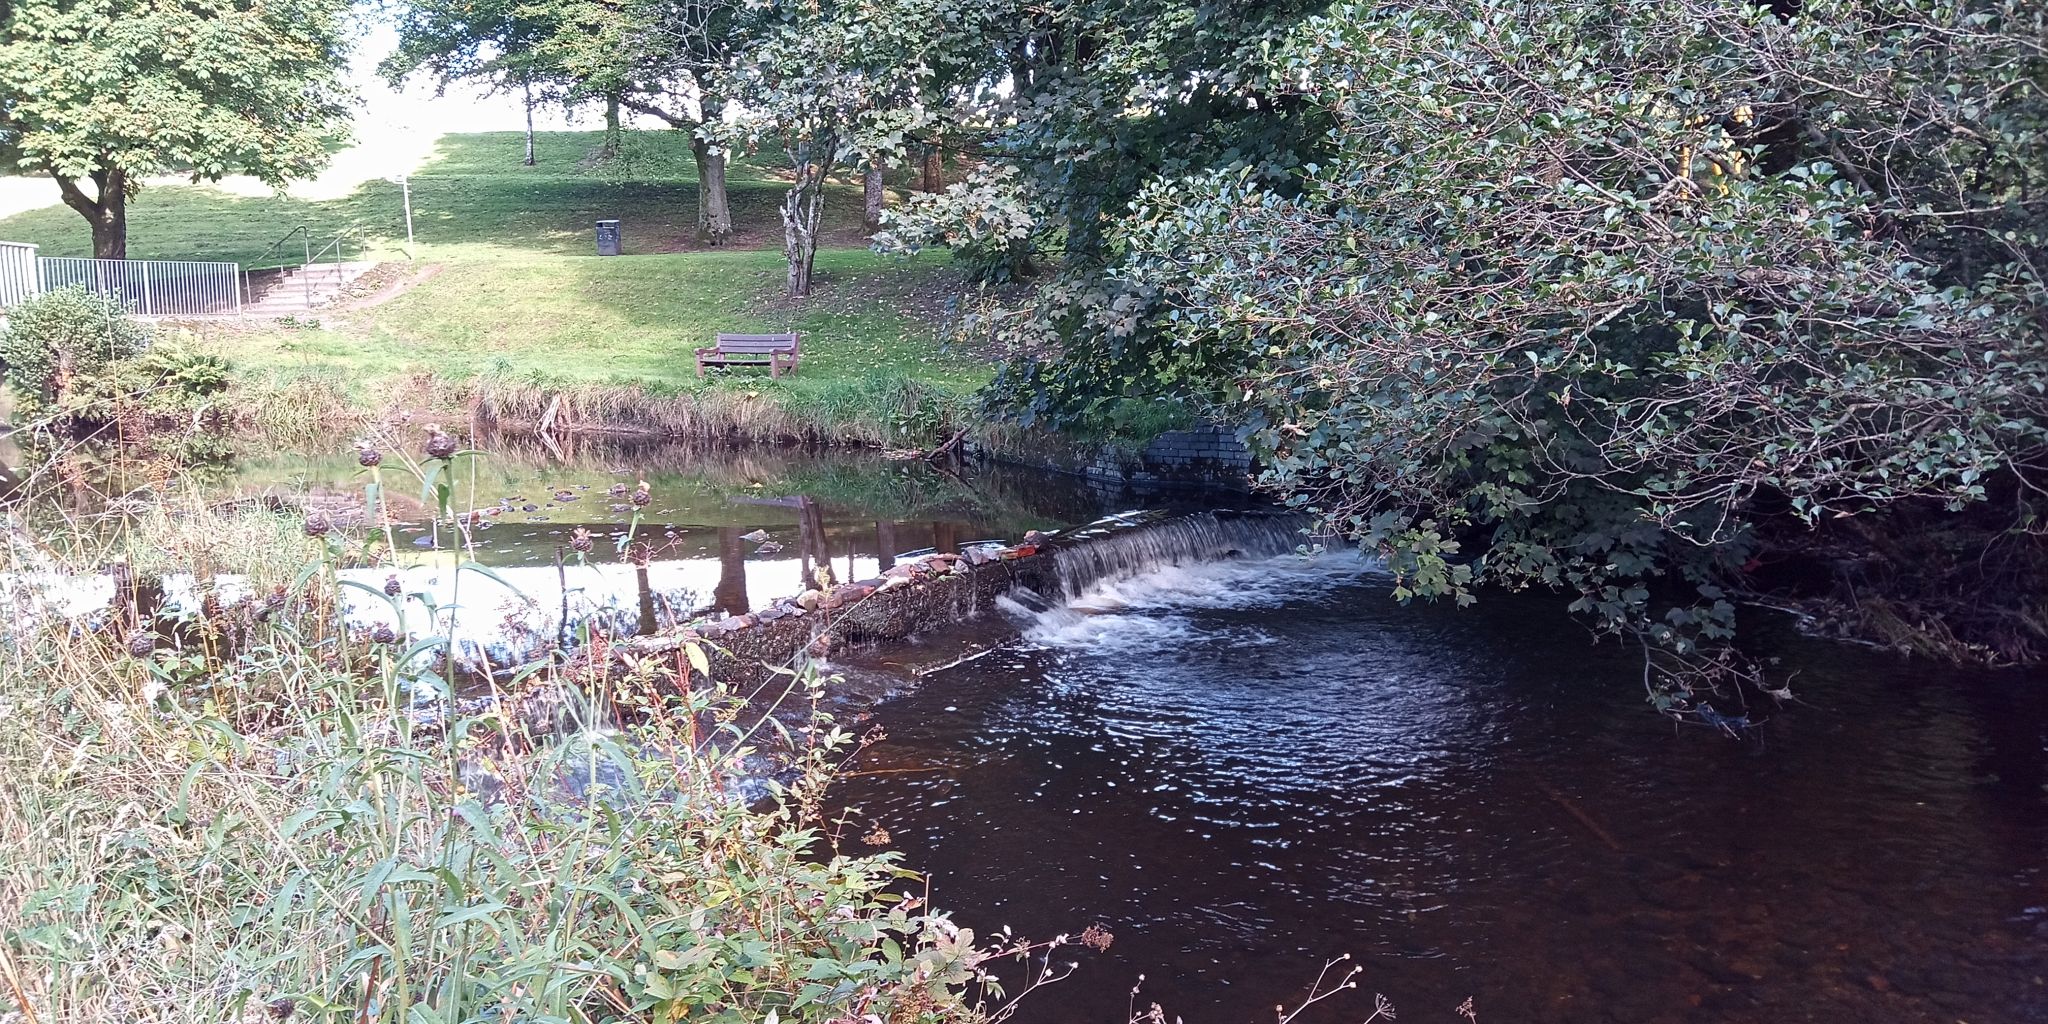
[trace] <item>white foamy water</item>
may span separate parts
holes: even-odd
[[[1018,624],[1027,642],[1050,648],[1089,648],[1136,652],[1170,646],[1186,641],[1196,630],[1188,615],[1197,611],[1273,609],[1342,587],[1382,572],[1380,562],[1351,551],[1328,551],[1310,555],[1290,555],[1163,566],[1135,574],[1099,580],[1064,603],[1039,611],[1011,598],[999,598],[997,607]],[[1257,645],[1276,642],[1257,626],[1220,626],[1228,642]],[[1202,629],[1211,640],[1217,639],[1219,626],[1210,623]]]

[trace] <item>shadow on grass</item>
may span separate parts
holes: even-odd
[[[557,132],[537,135],[538,164],[524,167],[520,132],[444,136],[434,156],[411,178],[415,236],[425,258],[512,253],[575,255],[593,253],[595,220],[621,219],[628,255],[700,250],[696,237],[697,182],[687,138],[676,132],[632,132],[623,158],[607,167],[592,159],[601,133]],[[271,243],[304,224],[317,246],[346,227],[357,226],[371,239],[373,256],[396,256],[406,237],[400,186],[381,179],[364,182],[346,197],[318,202],[281,196],[249,197],[198,186],[147,187],[130,205],[129,254],[132,258],[219,260],[259,266],[304,259],[303,243],[294,239],[280,256]],[[780,248],[782,235],[778,209],[785,187],[768,168],[738,162],[729,171],[728,192],[737,234],[727,248]],[[90,256],[90,237],[82,217],[60,204],[0,219],[0,238],[37,244],[45,256]],[[863,245],[861,195],[850,185],[831,188],[823,234],[828,245]]]

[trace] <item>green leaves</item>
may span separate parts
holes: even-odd
[[[1688,652],[1727,633],[1718,591],[1693,603],[1650,584],[1675,577],[1733,584],[1761,525],[1863,519],[1920,500],[1963,508],[2038,470],[2048,449],[2041,198],[2048,193],[2048,55],[2038,47],[2039,15],[2015,0],[1968,11],[1946,0],[1824,0],[1793,18],[1718,0],[1533,9],[1499,0],[1416,8],[1340,3],[1260,46],[1240,81],[1281,83],[1326,131],[1283,176],[1159,156],[1126,200],[1088,211],[1114,243],[1070,258],[1065,275],[1042,287],[1018,337],[1059,355],[1007,369],[998,384],[1026,418],[1070,416],[1112,395],[1161,393],[1205,403],[1247,425],[1274,488],[1312,501],[1390,561],[1399,597],[1470,599],[1480,584],[1565,588],[1599,624]],[[950,220],[967,224],[1001,201],[1056,216],[1105,191],[1094,168],[1063,179],[1044,174],[1042,155],[1015,199],[963,192]],[[1085,122],[1082,96],[1060,93],[1040,124]],[[1277,127],[1280,109],[1255,94],[1249,119]],[[1949,60],[1961,38],[1985,59]],[[1657,594],[1687,613],[1650,615]]]

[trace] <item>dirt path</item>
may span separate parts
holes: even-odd
[[[328,307],[337,312],[346,312],[376,307],[394,299],[416,286],[437,276],[445,269],[445,263],[411,264],[394,262],[381,265],[357,280],[346,294]]]

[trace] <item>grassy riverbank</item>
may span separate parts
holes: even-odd
[[[556,426],[915,446],[942,432],[991,373],[987,362],[943,348],[938,324],[959,279],[941,260],[903,262],[864,249],[858,187],[841,182],[831,190],[816,294],[800,302],[783,298],[778,202],[785,188],[774,168],[743,160],[732,165],[728,186],[737,235],[728,246],[706,250],[695,240],[696,178],[685,138],[673,132],[633,132],[619,161],[595,161],[598,133],[542,133],[537,166],[522,166],[517,133],[448,136],[412,180],[417,245],[409,262],[397,186],[378,179],[330,201],[245,196],[209,187],[150,187],[132,205],[131,256],[257,262],[272,239],[304,224],[318,239],[351,224],[367,233],[373,256],[393,261],[368,294],[326,309],[274,320],[190,325],[198,348],[229,359],[237,381],[230,402],[248,422],[272,435],[335,428],[400,411],[532,426],[554,406]],[[719,332],[802,332],[805,354],[801,371],[778,382],[750,369],[696,377],[692,350]],[[82,219],[61,205],[0,219],[0,238],[38,243],[46,255],[82,255],[88,247]],[[592,223],[601,217],[623,220],[626,257],[593,256]]]
[[[802,735],[783,733],[687,666],[702,655],[617,673],[606,661],[532,664],[498,701],[456,703],[442,652],[456,612],[404,592],[390,597],[398,635],[340,629],[335,564],[378,558],[375,532],[310,536],[289,518],[168,495],[111,549],[94,549],[90,529],[0,548],[0,578],[25,569],[90,574],[118,550],[149,552],[150,569],[198,570],[193,611],[159,616],[120,597],[100,628],[80,629],[60,618],[20,618],[0,653],[0,762],[10,784],[0,791],[0,1014],[51,1022],[126,1020],[230,1024],[282,1019],[387,1024],[493,1019],[829,1021],[856,1018],[978,1024],[986,963],[1051,947],[985,946],[932,911],[901,902],[894,856],[824,820],[822,796],[850,742],[818,708],[815,683],[798,685],[792,699],[815,709]],[[567,693],[640,711],[614,730],[552,728]],[[239,576],[252,592],[239,602],[214,573]],[[770,783],[757,750],[782,767]]]

